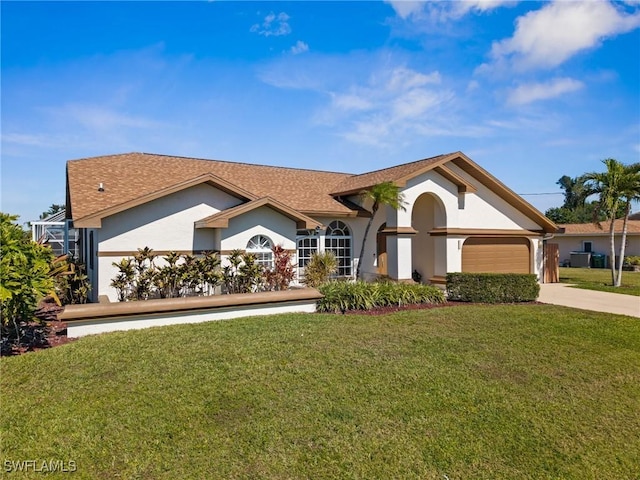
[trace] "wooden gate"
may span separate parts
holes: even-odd
[[[559,244],[545,243],[544,246],[544,277],[543,279],[544,283],[559,283]]]

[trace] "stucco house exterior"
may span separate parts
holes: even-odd
[[[601,223],[600,227],[592,223],[582,224],[560,224],[559,229],[552,241],[558,245],[561,265],[570,263],[572,252],[579,252],[603,254],[607,256],[605,267],[609,267],[610,243],[610,236],[609,231],[610,223],[605,221]],[[640,256],[640,218],[636,219],[631,218],[628,222],[625,250],[625,256]],[[615,242],[615,250],[617,256],[620,249],[622,237],[623,220],[619,219],[614,221]]]
[[[93,301],[105,294],[114,302],[117,293],[109,284],[117,273],[111,262],[134,255],[138,248],[149,247],[162,256],[172,251],[197,254],[207,251],[217,251],[223,260],[234,249],[252,250],[266,266],[271,260],[270,247],[279,244],[291,251],[303,276],[306,263],[315,251],[333,250],[339,259],[341,277],[354,278],[358,261],[365,279],[385,275],[393,279],[409,281],[417,271],[423,282],[442,283],[447,272],[511,272],[532,273],[541,278],[543,259],[543,240],[557,230],[554,223],[461,152],[454,152],[358,175],[141,153],[131,153],[74,160],[67,163],[67,217],[80,232],[81,251],[93,286]],[[405,199],[405,211],[381,208],[375,215],[364,255],[358,258],[366,225],[370,217],[370,205],[362,201],[361,192],[384,181],[391,181],[400,187]]]

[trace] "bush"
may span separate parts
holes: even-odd
[[[625,257],[625,264],[634,265],[640,265],[640,256],[629,256]]]
[[[485,303],[507,303],[535,301],[538,297],[540,289],[536,276],[532,274],[508,274],[486,273],[448,273],[446,286],[448,299],[454,301]]]
[[[0,213],[0,276],[2,280],[0,287],[1,312],[2,316],[2,339],[20,339],[21,335],[20,323],[34,320],[34,312],[40,299],[53,290],[54,286],[54,281],[50,274],[53,257],[51,249],[32,241],[27,233],[16,223],[18,216]]]
[[[401,306],[411,304],[436,304],[445,302],[444,295],[441,290],[434,286],[415,284],[404,284],[389,282],[383,282],[369,283],[361,281],[354,282],[338,281],[331,281],[320,286],[319,291],[325,296],[317,303],[317,310],[321,312],[344,312],[348,310],[366,310],[378,307],[393,306]]]
[[[338,271],[338,261],[335,255],[332,251],[326,251],[312,254],[311,258],[305,267],[303,283],[309,287],[318,287],[329,280],[330,277]]]

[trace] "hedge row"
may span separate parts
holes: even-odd
[[[320,285],[319,290],[324,296],[317,304],[317,310],[321,312],[344,312],[348,310],[366,310],[378,307],[393,306],[399,306],[411,304],[436,303],[445,303],[444,293],[438,288],[433,286],[416,284],[404,284],[388,282],[379,282],[371,283],[360,281],[354,282],[334,281]]]
[[[540,288],[536,276],[532,274],[507,274],[485,273],[448,273],[446,287],[449,300],[454,301],[485,303],[507,303],[535,301],[539,295]]]

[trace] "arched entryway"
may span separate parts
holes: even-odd
[[[421,275],[423,283],[427,283],[437,277],[442,277],[446,275],[446,238],[442,236],[433,236],[428,233],[436,227],[446,227],[446,214],[444,206],[439,198],[435,194],[425,193],[417,198],[413,205],[411,215],[412,228],[418,232],[412,239],[412,267]]]

